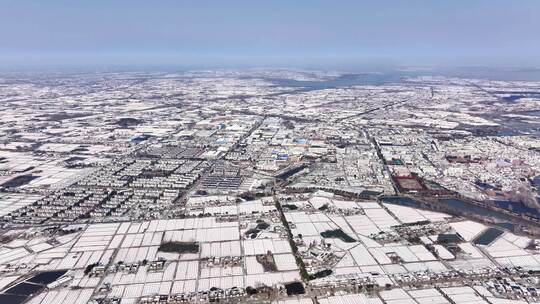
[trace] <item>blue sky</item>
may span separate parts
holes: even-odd
[[[459,65],[524,66],[540,66],[540,0],[503,1],[495,0],[478,1],[474,0],[332,1],[279,1],[204,1],[182,1],[92,0],[84,1],[28,0],[0,0],[0,65],[123,64],[155,65],[260,66],[373,64],[454,66]]]

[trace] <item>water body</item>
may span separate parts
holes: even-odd
[[[533,135],[537,136],[540,135],[540,122],[536,123],[531,122],[530,120],[524,121],[521,119],[511,119],[513,120],[495,118],[493,120],[501,125],[497,135],[504,136],[529,135]],[[536,113],[535,116],[539,116]]]
[[[540,92],[536,91],[493,91],[493,93],[498,94],[507,94],[516,95],[531,96],[536,97],[540,96]]]
[[[51,271],[49,272],[43,272],[38,274],[31,278],[26,281],[20,283],[4,291],[0,296],[0,303],[12,303],[17,304],[26,302],[30,298],[43,290],[47,284],[51,283],[55,281],[66,273],[66,271]]]
[[[42,285],[33,284],[33,283],[22,282],[3,292],[3,294],[0,294],[0,303],[11,303],[16,304],[23,303],[31,297],[36,294],[42,291],[45,287]]]
[[[288,296],[303,294],[305,293],[305,289],[303,284],[299,282],[291,282],[293,283],[285,284],[286,291]]]
[[[39,284],[46,285],[55,281],[65,274],[67,272],[65,271],[53,271],[49,272],[44,272],[37,275],[33,277],[26,282],[29,282]]]
[[[322,80],[298,80],[274,78],[266,78],[266,80],[282,87],[303,88],[307,91],[346,87],[365,85],[379,85],[391,83],[399,83],[403,75],[399,73],[361,73],[359,74],[345,74],[335,78]]]
[[[486,246],[490,244],[501,235],[505,232],[501,230],[496,228],[489,228],[474,240],[474,244],[479,245],[484,245]]]
[[[28,297],[19,295],[4,294],[0,294],[0,303],[13,304],[17,304],[24,303]]]
[[[6,294],[10,294],[19,295],[29,296],[36,293],[45,287],[43,287],[43,286],[31,283],[26,282],[22,282],[9,289],[5,291]]]
[[[498,212],[465,202],[460,200],[454,199],[441,199],[440,202],[444,203],[449,206],[458,211],[464,213],[469,213],[483,216],[484,217],[488,217],[495,218],[500,221],[497,225],[509,229],[513,230],[514,226],[513,219],[506,215]]]
[[[385,197],[381,199],[384,202],[399,205],[416,208],[419,208],[426,209],[426,206],[420,202],[417,201],[407,197]]]
[[[30,174],[28,175],[23,175],[15,177],[1,185],[0,186],[10,188],[16,188],[25,185],[29,183],[33,180],[39,178],[39,176],[35,176]]]
[[[357,241],[345,233],[340,229],[335,229],[337,230],[331,230],[325,231],[320,233],[321,236],[325,238],[338,238],[343,241],[347,243],[353,243]]]
[[[444,234],[439,234],[437,238],[437,242],[442,243],[448,244],[449,243],[460,243],[464,241],[462,238],[462,237],[455,233],[442,233]]]
[[[517,102],[521,99],[524,98],[540,98],[540,93],[526,93],[528,92],[523,93],[519,94],[521,93],[513,92],[515,93],[510,92],[511,95],[502,97],[503,100],[510,103]]]
[[[525,214],[535,218],[540,219],[540,214],[539,210],[525,206],[525,205],[519,202],[505,201],[494,201],[493,203],[498,207],[507,210],[520,214]]]
[[[442,199],[438,201],[444,204],[458,214],[473,214],[479,216],[498,219],[497,223],[492,224],[509,230],[514,230],[515,226],[514,219],[504,214],[472,204],[456,199]],[[433,209],[423,203],[407,197],[386,197],[381,199],[384,202],[415,208],[428,209]]]
[[[540,69],[508,69],[486,68],[455,68],[453,69],[435,69],[413,70],[385,70],[380,72],[374,73],[351,72],[337,77],[320,80],[299,80],[275,78],[270,77],[264,79],[273,83],[277,86],[297,88],[302,88],[307,91],[365,85],[382,85],[386,84],[399,83],[406,77],[429,76],[438,76],[477,79],[513,81],[540,81]],[[538,96],[539,92],[515,92],[516,98],[509,98],[509,102],[523,97]]]

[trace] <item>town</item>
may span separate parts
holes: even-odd
[[[0,227],[0,303],[277,303],[281,304],[382,303],[539,303],[540,294],[540,81],[502,81],[422,75],[400,75],[398,79],[375,73],[355,74],[309,70],[259,69],[223,69],[168,72],[77,72],[52,74],[16,72],[0,74]]]

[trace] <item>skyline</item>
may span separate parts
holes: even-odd
[[[540,23],[534,15],[540,8],[540,3],[533,1],[520,1],[519,7],[506,1],[461,1],[443,2],[421,1],[392,1],[374,2],[342,1],[338,4],[318,1],[287,3],[283,1],[268,3],[253,3],[246,1],[226,2],[193,1],[149,3],[137,1],[106,3],[102,1],[82,2],[55,1],[39,2],[2,1],[5,9],[0,10],[0,64],[5,66],[136,65],[169,65],[215,67],[305,67],[318,66],[330,68],[348,66],[434,66],[438,67],[471,66],[540,67],[540,41],[535,35]]]

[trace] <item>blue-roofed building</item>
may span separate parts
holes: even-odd
[[[300,139],[296,139],[295,142],[296,144],[305,145],[308,143],[308,140],[304,138],[298,138]]]
[[[288,152],[273,152],[272,155],[272,160],[283,161],[288,160],[289,156]]]

